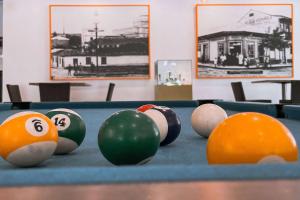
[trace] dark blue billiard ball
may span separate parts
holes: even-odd
[[[181,130],[181,124],[180,120],[176,114],[173,110],[167,107],[161,106],[156,106],[153,108],[151,108],[151,110],[155,110],[159,112],[165,117],[167,124],[167,133],[163,140],[160,142],[160,146],[164,146],[174,142],[179,135]],[[162,125],[157,125],[160,126]],[[155,119],[154,121],[156,121]]]

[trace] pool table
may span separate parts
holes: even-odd
[[[300,106],[280,106],[273,104],[228,102],[219,100],[209,101],[176,101],[144,102],[140,101],[130,102],[62,102],[30,103],[29,110],[44,113],[51,109],[63,107],[73,109],[81,115],[86,123],[87,131],[86,137],[82,145],[75,151],[68,155],[53,156],[38,167],[30,168],[17,168],[0,159],[0,199],[13,199],[22,196],[22,199],[63,199],[70,198],[74,200],[81,199],[92,199],[98,196],[104,199],[141,199],[145,198],[154,199],[181,199],[185,197],[189,199],[224,199],[254,198],[253,195],[258,198],[286,197],[295,198],[300,190],[300,163],[261,165],[208,165],[206,159],[206,147],[207,139],[198,136],[191,127],[190,119],[192,111],[201,103],[213,102],[225,109],[229,115],[239,112],[250,111],[263,112],[279,119],[290,129],[299,145],[300,143],[300,123]],[[123,109],[134,109],[141,105],[149,103],[171,107],[178,115],[182,124],[182,129],[180,135],[175,142],[168,146],[160,147],[154,158],[148,164],[136,166],[115,166],[109,163],[100,153],[97,143],[97,137],[99,129],[104,120],[113,113]],[[0,118],[1,122],[13,113],[23,111],[8,103],[7,103],[0,105]]]

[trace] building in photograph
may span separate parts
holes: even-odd
[[[121,76],[130,74],[132,75],[136,74],[145,75],[149,73],[148,67],[149,63],[148,48],[148,38],[129,38],[122,36],[104,36],[96,40],[92,40],[81,49],[52,49],[52,66],[54,69],[69,70],[68,76],[86,76],[101,75],[118,74]]]
[[[132,27],[122,28],[112,31],[113,34],[106,36],[98,23],[89,29],[85,29],[81,34],[58,33],[52,34],[52,47],[51,52],[52,58],[51,66],[54,71],[56,76],[118,76],[139,75],[144,76],[149,74],[149,54],[148,21],[147,15],[140,15],[133,23]]]
[[[52,66],[58,68],[65,68],[69,66],[79,66],[85,67],[98,66],[121,65],[131,65],[138,64],[136,65],[145,64],[145,66],[148,62],[148,38],[128,38],[120,36],[118,37],[114,36],[112,37],[108,37],[98,38],[96,45],[96,40],[92,40],[86,48],[82,50],[80,49],[63,49],[53,52],[52,53]],[[98,63],[97,65],[96,50],[98,57]],[[98,46],[98,49],[95,47]]]
[[[52,38],[52,44],[53,48],[67,48],[69,45],[69,40],[68,38],[63,36],[58,35],[53,37]]]
[[[267,64],[292,66],[292,20],[288,17],[280,15],[273,15],[251,9],[240,19],[237,22],[227,26],[219,27],[213,30],[208,34],[198,36],[198,61],[199,65],[211,64],[218,65],[227,65],[231,66],[240,65],[252,65],[263,66]]]

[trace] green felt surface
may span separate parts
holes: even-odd
[[[112,183],[145,182],[170,181],[214,180],[241,180],[264,179],[296,179],[300,178],[300,166],[298,162],[287,164],[263,165],[229,165],[211,166],[207,164],[206,157],[206,146],[207,140],[197,135],[192,129],[190,122],[190,117],[194,107],[178,107],[173,109],[179,116],[182,123],[182,130],[180,135],[175,142],[170,145],[164,147],[160,147],[157,153],[153,159],[145,165],[139,166],[129,166],[117,167],[109,163],[98,150],[97,137],[100,126],[106,118],[115,112],[120,110],[119,108],[111,109],[73,109],[81,115],[86,123],[87,132],[86,137],[81,146],[73,153],[69,155],[59,156],[54,156],[38,167],[25,169],[19,168],[15,168],[3,160],[0,160],[0,185],[11,186],[20,185],[55,184],[79,184]],[[300,143],[300,121],[285,119],[280,120],[284,122],[296,138],[297,143]],[[2,111],[0,115],[0,121],[3,121],[6,117],[18,111]],[[49,109],[37,110],[45,114]],[[229,114],[236,113],[229,111]]]

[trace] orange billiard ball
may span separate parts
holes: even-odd
[[[50,119],[44,115],[40,113],[34,112],[21,112],[11,116],[4,121],[1,125],[0,130],[0,155],[7,161],[12,164],[16,166],[23,167],[28,167],[37,165],[46,160],[53,154],[57,146],[58,138],[58,133],[57,129]]]
[[[277,161],[281,163],[282,161],[289,162],[298,160],[298,150],[296,142],[293,136],[287,127],[278,120],[270,116],[264,114],[252,112],[246,112],[233,115],[226,119],[213,130],[208,140],[207,149],[207,159],[209,164],[224,164],[263,163],[271,159],[273,163]]]

